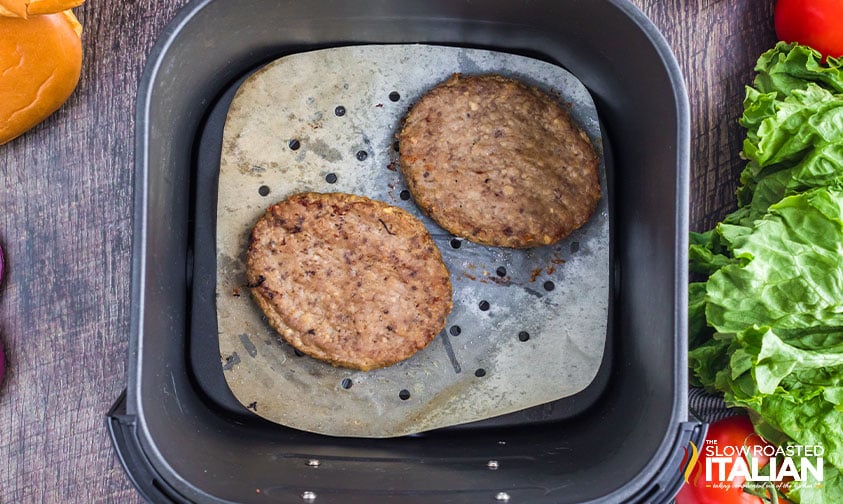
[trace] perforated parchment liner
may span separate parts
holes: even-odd
[[[229,110],[223,138],[217,218],[217,307],[221,363],[228,385],[241,403],[262,417],[290,427],[330,435],[368,437],[398,436],[487,418],[567,397],[584,389],[596,375],[601,361],[607,329],[609,286],[609,222],[605,168],[601,162],[602,199],[594,216],[585,226],[557,245],[520,251],[482,246],[454,238],[415,208],[400,174],[394,136],[406,111],[427,90],[455,72],[471,74],[492,72],[514,77],[551,92],[570,105],[573,117],[585,129],[603,158],[597,114],[586,88],[564,69],[537,60],[497,52],[424,45],[380,45],[336,48],[286,56],[260,69],[241,86]],[[439,247],[450,272],[454,290],[454,308],[442,333],[426,348],[408,360],[385,369],[361,372],[334,367],[298,354],[269,328],[247,290],[243,263],[250,229],[268,205],[299,191],[356,193],[397,205],[423,219]]]

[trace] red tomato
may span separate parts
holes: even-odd
[[[825,56],[843,57],[843,0],[777,0],[775,8],[775,28],[779,39],[788,42],[795,42],[812,47],[817,50]]]
[[[757,467],[765,467],[770,458],[757,451],[770,445],[755,433],[750,419],[746,416],[735,416],[710,424],[705,442],[699,448],[699,457],[690,474],[688,479],[675,498],[676,504],[763,504],[759,497],[744,492],[743,487],[746,479],[740,476],[729,482],[728,478],[729,472],[736,460],[743,457],[738,451],[742,450],[757,454]],[[718,475],[720,466],[723,466],[726,477],[721,480]],[[723,457],[731,455],[729,462],[722,461]],[[707,465],[712,468],[710,474],[706,474]],[[712,457],[712,464],[708,465],[707,459]],[[743,464],[748,459],[743,458]]]

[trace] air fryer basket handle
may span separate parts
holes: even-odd
[[[664,464],[659,472],[659,476],[641,493],[630,502],[637,504],[667,504],[672,503],[683,482],[683,469],[682,465],[689,443],[693,442],[696,446],[702,446],[707,430],[708,424],[696,422],[682,422],[669,458]]]
[[[135,487],[145,500],[152,503],[169,504],[190,504],[190,501],[179,495],[158,473],[149,461],[141,446],[136,433],[137,423],[136,416],[126,414],[126,390],[124,390],[106,415],[106,424],[117,455],[127,475]]]
[[[136,434],[137,423],[136,416],[126,414],[126,393],[125,389],[107,414],[107,425],[115,450],[123,468],[138,491],[148,502],[164,504],[191,504],[189,500],[181,496],[160,476],[143,451]],[[630,502],[637,504],[668,504],[672,502],[683,481],[682,462],[690,442],[700,447],[704,440],[708,425],[704,423],[692,422],[682,422],[680,426],[670,456],[659,472],[659,476]]]

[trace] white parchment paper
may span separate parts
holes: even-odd
[[[576,78],[558,66],[516,55],[472,49],[419,45],[379,45],[343,47],[286,56],[258,70],[240,87],[229,110],[223,137],[217,216],[217,307],[221,363],[227,383],[240,402],[264,418],[290,427],[329,435],[367,437],[397,436],[491,417],[563,398],[583,390],[596,376],[604,350],[607,326],[609,290],[609,220],[605,166],[601,161],[602,199],[593,217],[585,226],[557,245],[524,250],[487,247],[454,238],[419,211],[409,197],[398,167],[396,132],[409,107],[427,90],[455,73],[497,73],[522,80],[557,95],[590,137],[602,158],[601,136],[595,107],[587,90]],[[337,368],[298,354],[269,328],[247,290],[243,263],[250,229],[267,206],[299,191],[359,193],[406,209],[424,221],[442,252],[454,286],[454,307],[445,330],[426,348],[408,360],[386,369],[364,372]]]

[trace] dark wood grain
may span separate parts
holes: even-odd
[[[691,153],[690,226],[692,230],[701,231],[709,229],[727,213],[736,208],[735,191],[743,164],[739,154],[745,131],[736,123],[741,114],[745,88],[753,79],[755,62],[760,54],[775,44],[772,0],[677,0],[665,1],[633,0],[635,4],[655,22],[672,48],[685,77],[691,110]]]
[[[0,149],[0,242],[6,251],[9,278],[0,290],[0,334],[9,359],[6,380],[0,388],[0,502],[140,502],[114,455],[105,428],[104,415],[126,383],[131,253],[134,109],[138,81],[151,46],[184,1],[142,0],[130,2],[89,1],[76,11],[84,26],[84,69],[79,88],[63,108],[38,127]],[[685,74],[692,114],[691,229],[704,230],[734,207],[737,176],[743,164],[738,155],[743,134],[738,124],[745,84],[750,83],[755,58],[774,43],[771,0],[633,0],[663,31]]]
[[[0,333],[9,359],[6,380],[0,389],[0,503],[47,503],[140,502],[114,455],[105,427],[104,415],[126,384],[130,263],[131,255],[134,107],[137,86],[148,51],[182,2],[147,0],[124,2],[89,1],[75,11],[83,25],[83,72],[78,89],[63,108],[39,126],[0,149],[0,241],[5,249],[9,276],[0,294]]]

